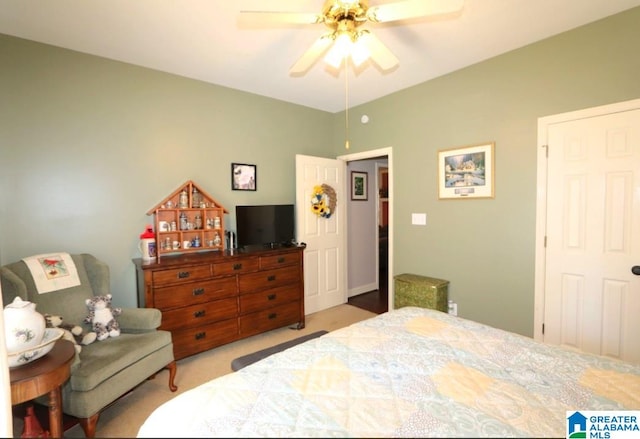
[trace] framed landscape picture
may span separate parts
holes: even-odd
[[[438,151],[438,199],[446,199],[494,198],[494,142]]]

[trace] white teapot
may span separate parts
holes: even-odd
[[[20,297],[16,297],[13,302],[5,306],[4,311],[4,320],[6,345],[8,353],[19,352],[38,345],[42,342],[45,332],[45,320],[44,316],[35,310],[36,304],[31,302],[22,300]]]

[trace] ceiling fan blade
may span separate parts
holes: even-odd
[[[314,13],[280,12],[268,11],[241,11],[237,18],[237,23],[239,27],[250,28],[254,28],[275,27],[285,25],[304,25],[321,23],[325,20],[322,15]]]
[[[406,0],[370,7],[367,12],[368,19],[373,22],[388,22],[428,16],[439,15],[451,13],[461,10],[464,4],[464,0]]]
[[[289,73],[293,75],[300,75],[304,73],[324,54],[334,41],[334,33],[328,33],[317,39],[313,44],[291,68],[290,67]]]
[[[363,31],[358,38],[368,49],[371,58],[383,71],[389,70],[395,67],[399,64],[399,60],[397,58],[375,35],[368,31]]]

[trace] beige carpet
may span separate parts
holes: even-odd
[[[376,315],[377,314],[346,304],[336,307],[306,316],[306,327],[301,330],[295,330],[285,327],[222,346],[178,361],[176,381],[179,390],[173,394],[168,388],[168,371],[164,370],[157,374],[155,378],[144,383],[103,412],[98,423],[96,437],[103,438],[136,438],[139,428],[150,413],[158,406],[175,396],[200,384],[222,375],[232,373],[231,362],[235,358],[320,330],[332,331]],[[65,437],[85,437],[80,425],[76,425],[65,432]],[[19,438],[22,431],[22,421],[14,420],[14,437]]]

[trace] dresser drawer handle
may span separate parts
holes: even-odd
[[[242,263],[237,263],[233,265],[233,270],[238,270],[242,269]]]
[[[279,263],[284,263],[286,261],[285,257],[279,257],[277,261]]]
[[[267,279],[268,281],[272,281],[276,280],[276,276],[275,275],[271,275],[267,277]]]
[[[192,294],[195,296],[198,296],[204,294],[205,290],[205,288],[197,288],[192,290]]]
[[[268,300],[272,300],[276,299],[276,294],[270,294],[267,296]]]
[[[188,278],[190,276],[190,272],[186,271],[182,271],[177,274],[177,277],[180,279]]]
[[[204,310],[201,310],[194,312],[194,317],[199,318],[204,316],[205,315],[205,311]]]
[[[206,332],[200,332],[195,334],[195,339],[198,340],[204,339],[206,336]]]
[[[268,318],[271,320],[276,318],[277,317],[277,313],[272,313],[270,314],[269,314]]]

